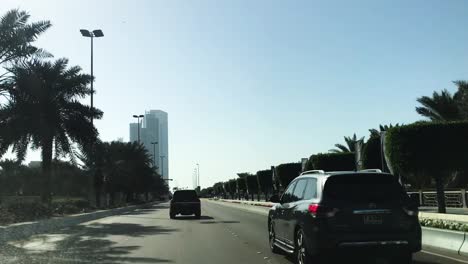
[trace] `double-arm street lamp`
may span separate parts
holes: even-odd
[[[93,85],[94,81],[93,68],[93,40],[96,36],[96,38],[103,37],[104,35],[102,31],[102,30],[99,29],[91,31],[84,29],[80,29],[80,31],[83,37],[89,37],[91,40],[91,79],[92,77],[91,84],[91,109],[93,109],[93,98],[94,90]],[[93,122],[93,118],[91,116],[91,122]]]
[[[143,115],[133,115],[134,118],[137,118],[138,126],[138,143],[140,143],[140,118],[142,118],[145,116]]]

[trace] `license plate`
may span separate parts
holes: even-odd
[[[364,224],[373,225],[379,225],[383,223],[383,217],[380,215],[366,215],[364,216],[363,217],[363,222]]]

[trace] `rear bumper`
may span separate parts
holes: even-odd
[[[200,203],[172,203],[170,207],[170,213],[173,214],[184,214],[182,215],[196,214],[200,213],[201,208]]]
[[[419,227],[411,231],[404,233],[373,233],[369,234],[357,233],[336,233],[322,232],[319,230],[314,231],[312,230],[309,231],[307,237],[310,252],[317,253],[323,251],[329,251],[338,250],[354,252],[362,250],[371,250],[376,252],[387,251],[395,251],[400,252],[404,251],[413,253],[421,250],[421,229]]]

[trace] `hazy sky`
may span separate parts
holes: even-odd
[[[84,71],[89,72],[89,40],[80,36],[79,28],[102,29],[106,37],[95,40],[95,106],[104,111],[104,118],[96,123],[102,139],[110,141],[122,137],[127,141],[132,114],[143,114],[144,110],[159,109],[169,112],[169,133],[170,177],[175,179],[174,185],[192,187],[192,175],[196,163],[200,163],[202,187],[236,177],[237,172],[254,172],[285,162],[294,162],[318,152],[325,152],[348,135],[368,136],[368,129],[390,123],[408,123],[421,119],[415,112],[416,98],[445,88],[455,92],[451,80],[468,79],[468,15],[468,1],[395,1],[319,1],[209,0],[125,1],[1,0],[1,14],[12,7],[28,10],[34,20],[49,19],[54,25],[36,44],[58,57],[68,57],[72,65],[81,65]],[[32,153],[27,159],[39,159],[38,153]]]

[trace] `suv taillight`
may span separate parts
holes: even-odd
[[[332,208],[317,204],[310,204],[308,208],[309,213],[316,217],[334,217],[335,215],[339,210],[336,208]]]

